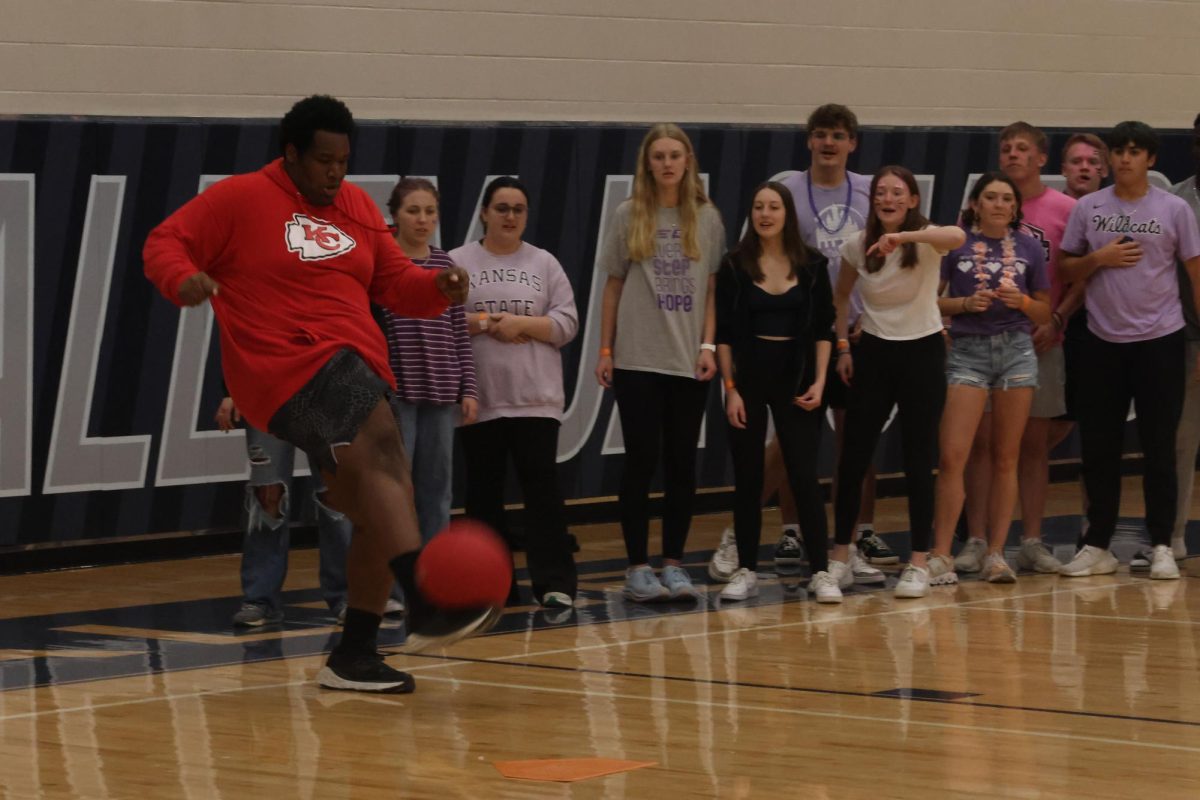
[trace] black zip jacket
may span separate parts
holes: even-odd
[[[798,284],[806,289],[802,310],[796,314],[792,334],[799,368],[794,395],[798,396],[808,389],[812,378],[806,380],[807,364],[813,359],[815,343],[821,340],[834,342],[833,324],[835,317],[827,258],[814,249],[806,247],[808,263],[798,269]],[[728,252],[723,259],[717,276],[716,289],[716,343],[731,346],[735,375],[739,364],[743,361],[754,343],[748,301],[748,293],[753,284],[750,275],[743,270],[734,254]]]

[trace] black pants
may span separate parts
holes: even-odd
[[[764,480],[764,446],[768,407],[774,420],[790,486],[796,501],[800,525],[812,573],[827,570],[827,522],[817,469],[817,462],[824,417],[824,405],[809,412],[793,404],[793,399],[812,383],[809,375],[797,393],[798,366],[795,355],[795,344],[790,341],[768,341],[759,339],[754,342],[753,350],[736,365],[738,391],[745,405],[746,425],[744,429],[730,427],[729,433],[735,480],[734,524],[740,567],[756,570],[761,536],[762,506],[761,494]]]
[[[649,490],[661,452],[663,467],[663,515],[662,552],[665,559],[681,559],[692,518],[696,484],[695,471],[698,436],[707,401],[709,383],[690,378],[633,370],[614,370],[612,381],[619,412],[626,452],[619,494],[620,520],[630,565],[648,564],[649,512]]]
[[[941,332],[913,340],[887,340],[864,333],[854,356],[854,372],[848,394],[843,446],[838,467],[837,495],[835,501],[835,540],[842,545],[850,543],[860,508],[862,482],[873,457],[881,433],[893,405],[897,405],[907,489],[912,546],[914,552],[928,552],[932,530],[934,499],[933,469],[936,465],[938,430],[946,393],[945,346]]]
[[[1089,502],[1087,544],[1107,549],[1117,522],[1121,489],[1121,459],[1127,414],[1131,399],[1136,406],[1138,435],[1144,456],[1143,487],[1146,523],[1153,545],[1169,545],[1175,520],[1177,491],[1175,439],[1184,397],[1186,344],[1183,330],[1162,337],[1141,342],[1111,343],[1091,335],[1081,350],[1079,370],[1080,402],[1077,410],[1081,440],[1082,471]]]
[[[567,535],[563,500],[557,474],[556,463],[559,422],[551,418],[509,417],[478,423],[460,428],[466,468],[465,514],[487,523],[507,539],[504,510],[505,479],[509,457],[513,461],[525,504],[526,556],[535,599],[539,601],[546,592],[555,591],[574,597],[577,589],[576,568]]]

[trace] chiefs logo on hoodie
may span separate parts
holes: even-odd
[[[357,243],[353,238],[332,223],[297,213],[285,224],[285,239],[288,250],[298,254],[301,260],[308,261],[322,260],[340,256],[353,250]]]

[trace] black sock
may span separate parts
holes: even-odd
[[[334,653],[340,655],[356,655],[375,654],[377,647],[377,635],[382,619],[381,615],[351,607],[347,611],[340,642],[334,649]]]
[[[404,594],[407,611],[407,617],[410,622],[418,621],[427,617],[431,610],[416,585],[415,570],[417,559],[421,551],[415,550],[397,556],[390,560],[389,564]],[[414,627],[410,624],[407,628],[411,631]]]

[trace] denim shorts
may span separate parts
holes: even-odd
[[[1022,331],[1007,331],[989,336],[971,335],[956,338],[947,357],[946,372],[948,384],[973,386],[983,389],[1012,389],[1038,386],[1038,362],[1029,333]]]

